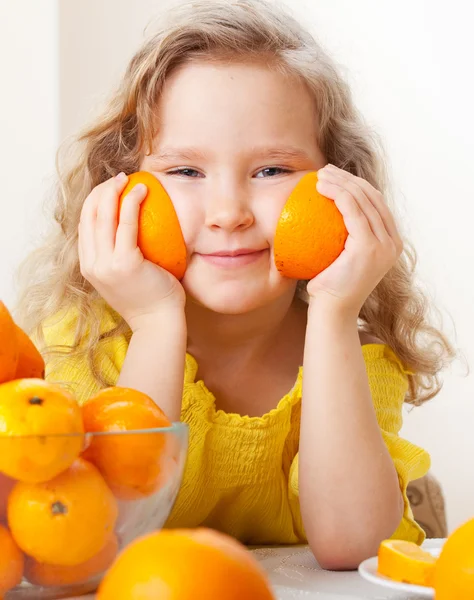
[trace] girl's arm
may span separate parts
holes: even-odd
[[[396,469],[381,435],[371,396],[357,328],[358,315],[366,299],[400,256],[403,246],[392,215],[381,193],[366,181],[331,165],[327,166],[318,172],[317,190],[333,200],[343,216],[348,235],[343,252],[334,263],[308,283],[307,289],[310,299],[305,349],[299,465],[299,486],[302,515],[308,540],[315,555],[323,567],[338,569],[355,569],[363,559],[376,554],[380,542],[394,533],[403,516],[403,498]]]
[[[183,310],[176,309],[160,312],[143,322],[142,326],[133,332],[117,385],[136,389],[150,396],[172,421],[179,421],[180,417],[183,388],[186,346],[186,324]]]
[[[364,360],[362,355],[356,319],[314,300],[310,302],[304,364],[303,393],[299,461],[299,484],[301,509],[307,536],[313,552],[323,568],[334,569],[354,569],[364,559],[376,555],[380,541],[391,536],[401,521],[404,505],[397,474],[391,457],[383,440],[372,402]]]

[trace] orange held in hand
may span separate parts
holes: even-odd
[[[83,456],[97,466],[112,490],[118,498],[128,500],[148,496],[157,490],[162,482],[161,472],[163,467],[162,458],[166,437],[157,433],[150,432],[150,434],[131,434],[104,436],[95,436]],[[146,395],[134,389],[115,387],[111,387],[102,390],[85,402],[82,408],[85,432],[124,432],[169,427],[171,423],[158,406]]]
[[[317,174],[313,172],[303,176],[290,195],[284,207],[279,219],[274,240],[274,260],[279,272],[286,277],[303,280],[310,280],[330,265],[342,252],[348,235],[343,218],[333,201],[319,194],[316,188]]]
[[[0,383],[14,379],[17,367],[19,352],[18,341],[16,331],[16,326],[6,306],[0,300]]]
[[[20,327],[16,326],[16,331],[18,343],[19,353],[18,361],[14,379],[27,378],[44,378],[45,366],[44,360],[34,344],[30,338]]]
[[[434,576],[435,600],[469,600],[474,598],[474,518],[455,530],[448,538],[437,561]]]
[[[24,482],[40,482],[49,480],[68,468],[79,455],[83,447],[83,426],[81,410],[75,399],[61,387],[48,383],[41,379],[21,379],[8,382],[0,385],[0,472]]]
[[[380,545],[378,555],[378,572],[382,575],[399,582],[428,587],[432,586],[436,558],[422,549],[414,543],[401,540],[385,540]]]
[[[25,576],[30,583],[45,587],[72,585],[86,582],[98,575],[105,572],[113,562],[118,552],[118,542],[115,534],[112,534],[100,552],[85,562],[75,566],[53,565],[40,562],[33,559],[27,559],[25,569]]]
[[[139,220],[138,245],[144,258],[160,266],[171,273],[178,279],[183,279],[186,267],[186,247],[179,221],[172,202],[162,185],[150,172],[142,171],[129,175],[129,180],[120,197],[120,208],[126,195],[139,183],[145,184],[149,192],[140,207]]]
[[[38,561],[50,564],[69,566],[76,566],[89,560],[100,552],[112,534],[118,515],[117,503],[112,493],[96,468],[82,459],[77,459],[69,469],[50,481],[36,484],[18,483],[11,492],[8,504],[8,524],[14,539],[20,548],[27,554]]]
[[[196,530],[165,530],[148,535],[133,542],[121,553],[106,575],[99,588],[97,600],[153,600],[166,597],[167,600],[194,600],[201,598],[208,600],[275,600],[264,571],[243,545],[226,535],[206,529]]]
[[[20,583],[23,575],[24,563],[24,558],[22,553],[13,539],[10,533],[6,527],[0,525],[0,596]]]

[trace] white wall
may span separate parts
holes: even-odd
[[[287,0],[346,70],[359,105],[370,123],[381,132],[390,155],[395,191],[404,227],[419,249],[419,273],[440,306],[451,314],[457,329],[457,342],[474,366],[474,245],[472,231],[474,194],[472,182],[474,151],[474,88],[471,63],[474,47],[470,28],[474,18],[472,3],[454,0],[448,6],[439,0],[400,0],[396,3],[366,0],[355,3],[351,0]],[[17,26],[5,28],[7,39],[1,39],[11,57],[11,46],[20,46],[18,58],[9,67],[16,92],[11,98],[3,96],[1,115],[8,114],[7,144],[2,148],[2,166],[8,175],[6,198],[16,200],[8,207],[8,225],[2,217],[0,225],[2,256],[0,294],[12,297],[9,275],[30,236],[27,216],[38,207],[42,176],[49,173],[57,126],[54,33],[54,2],[34,2],[9,3],[8,13],[14,12]],[[82,125],[125,67],[125,62],[143,36],[144,29],[163,0],[70,0],[60,3],[61,140]],[[406,415],[405,436],[430,450],[435,475],[441,480],[448,503],[449,525],[453,527],[474,514],[474,377],[462,378],[459,365],[445,376],[445,388],[433,402]],[[27,67],[27,46],[34,39],[35,68]],[[32,18],[27,24],[21,19],[27,4]],[[18,193],[10,173],[17,175],[23,187]],[[450,321],[446,321],[447,332],[452,332]],[[41,88],[39,106],[35,96]]]
[[[58,35],[57,0],[16,0],[16,2],[0,2],[0,21],[2,28],[0,39],[0,70],[2,77],[0,103],[0,171],[2,191],[0,201],[0,296],[9,307],[13,306],[15,294],[13,283],[13,274],[19,262],[36,243],[43,224],[41,206],[42,198],[51,180],[54,169],[54,155],[58,140]]]

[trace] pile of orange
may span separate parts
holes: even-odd
[[[65,585],[83,582],[105,571],[113,561],[118,551],[118,542],[114,530],[118,515],[118,501],[140,498],[151,494],[160,487],[163,477],[161,470],[164,435],[140,435],[86,436],[93,432],[115,432],[169,427],[171,423],[151,399],[138,391],[124,388],[107,388],[88,400],[82,407],[65,389],[44,380],[45,363],[31,340],[14,322],[4,303],[0,304],[0,596],[20,582],[23,576],[32,583],[45,586]]]
[[[378,557],[378,573],[395,581],[422,586],[433,587],[435,591],[435,600],[463,600],[474,599],[474,518],[455,530],[447,539],[438,558],[423,550],[413,543],[399,540],[386,540],[380,545]]]

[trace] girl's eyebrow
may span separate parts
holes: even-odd
[[[296,146],[288,145],[282,146],[255,146],[241,153],[251,159],[260,159],[276,161],[289,160],[306,162],[314,160],[305,150]],[[160,162],[175,161],[187,161],[192,162],[196,160],[205,160],[208,156],[203,150],[195,147],[164,147],[150,154],[149,157],[152,161]]]

